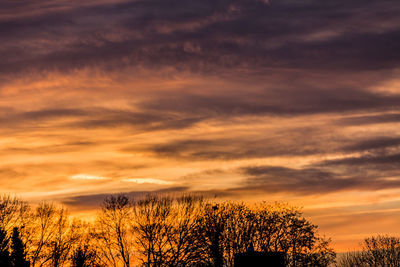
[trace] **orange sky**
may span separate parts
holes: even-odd
[[[301,2],[286,0],[185,1],[174,0],[167,4],[164,0],[96,1],[75,2],[55,0],[22,2],[5,1],[0,4],[1,54],[0,71],[0,193],[11,193],[33,202],[43,199],[62,203],[76,213],[93,211],[105,195],[112,193],[126,193],[132,196],[149,192],[198,192],[221,199],[245,201],[284,201],[303,207],[306,216],[320,227],[320,233],[332,237],[334,246],[341,251],[357,248],[359,240],[373,234],[399,234],[400,210],[400,75],[400,15],[400,4],[395,1],[374,2],[337,0],[327,3],[315,0]]]

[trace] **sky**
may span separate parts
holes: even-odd
[[[284,201],[303,208],[305,215],[318,226],[320,233],[332,238],[334,247],[340,251],[353,250],[364,237],[376,234],[400,234],[400,3],[396,0],[301,0],[88,0],[84,1],[54,0],[13,1],[4,0],[0,5],[0,193],[15,194],[33,203],[43,200],[61,203],[77,214],[87,214],[96,209],[103,198],[109,194],[124,193],[134,197],[150,192],[176,194],[195,192],[220,200],[254,201]]]

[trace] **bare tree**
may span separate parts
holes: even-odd
[[[172,199],[168,197],[147,196],[146,198],[135,202],[133,208],[134,218],[132,228],[135,235],[135,242],[139,251],[143,256],[141,260],[145,266],[162,266],[165,260],[166,253],[169,249],[168,236],[171,236],[172,226],[171,218],[172,206]]]
[[[55,215],[57,211],[56,210],[55,205],[43,202],[36,208],[36,212],[34,214],[34,220],[32,225],[28,225],[25,227],[29,228],[32,236],[31,240],[29,240],[28,245],[29,250],[28,253],[32,266],[42,265],[49,260],[49,251],[45,251],[49,247],[56,230],[56,220]]]
[[[203,212],[199,218],[200,225],[199,230],[200,235],[199,237],[203,244],[205,254],[204,254],[206,265],[210,265],[218,267],[222,267],[224,264],[224,256],[225,248],[224,241],[225,243],[224,232],[227,224],[226,211],[225,213],[226,205],[222,203],[216,203],[212,204],[208,202],[204,207]]]
[[[25,216],[29,211],[29,207],[27,203],[22,201],[15,197],[11,197],[10,195],[0,195],[0,227],[4,230],[9,234],[11,234],[13,228],[22,226]]]
[[[246,252],[248,248],[252,247],[256,237],[256,219],[255,212],[243,203],[227,203],[220,204],[218,210],[223,213],[222,217],[225,223],[222,241],[223,244],[224,266],[234,266],[234,259],[236,254]]]
[[[79,231],[80,222],[77,220],[70,220],[68,214],[66,210],[61,208],[56,212],[55,229],[54,235],[49,245],[48,250],[49,252],[46,260],[49,259],[51,263],[51,266],[56,267],[63,266],[65,262],[67,262],[70,253],[74,245],[79,239],[81,234]]]
[[[364,239],[364,252],[368,263],[372,266],[382,266],[395,267],[400,266],[400,237],[386,236],[379,235],[377,236]]]
[[[269,252],[284,252],[287,256],[287,266],[327,266],[333,262],[335,258],[335,254],[329,246],[330,240],[317,237],[317,226],[311,223],[302,216],[302,212],[298,209],[282,203],[275,203],[274,205],[262,203],[256,206],[256,215],[257,221],[256,225],[257,231],[255,242],[255,246],[262,251]]]
[[[131,263],[131,257],[133,253],[133,247],[130,226],[130,222],[132,218],[131,204],[127,196],[122,195],[110,196],[105,199],[102,205],[101,210],[96,222],[95,236],[98,242],[97,248],[102,255],[104,262],[109,266],[119,266],[120,262],[124,267],[129,267]]]
[[[302,253],[297,255],[297,266],[321,267],[331,266],[336,260],[336,254],[331,246],[330,248],[331,239],[329,239],[318,237],[313,245],[309,248],[305,248]]]
[[[27,249],[27,255],[31,262],[31,266],[52,266],[56,267],[61,266],[68,260],[69,254],[73,244],[79,235],[74,224],[70,219],[67,210],[62,207],[58,207],[51,203],[41,202],[34,213],[27,214],[22,229],[21,227],[22,238]]]
[[[150,195],[140,200],[135,201],[133,208],[134,217],[132,226],[138,251],[142,254],[141,261],[144,266],[190,266],[198,264],[201,260],[202,256],[200,242],[198,238],[198,219],[202,211],[203,198],[189,195],[176,198],[165,196]]]
[[[204,252],[202,245],[198,238],[199,234],[199,221],[198,219],[202,214],[204,202],[203,198],[195,195],[186,195],[175,199],[174,198],[173,209],[171,215],[172,226],[172,231],[170,231],[168,237],[169,251],[166,263],[170,266],[192,266],[201,263]]]
[[[316,227],[310,224],[303,218],[301,218],[301,212],[293,207],[280,203],[273,205],[265,203],[262,203],[256,206],[257,234],[257,239],[256,246],[263,251],[268,252],[281,252],[288,253],[292,251],[296,254],[300,243],[307,246],[306,242],[310,243],[312,240],[309,239],[307,234],[315,229]],[[298,232],[302,229],[302,233]]]
[[[348,267],[357,266],[392,267],[400,267],[400,237],[386,236],[379,235],[377,236],[373,236],[365,239],[362,244],[362,251],[352,253],[348,253],[340,259],[338,266]]]

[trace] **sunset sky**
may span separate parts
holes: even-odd
[[[112,193],[124,193],[133,196],[149,192],[179,193],[196,191],[221,200],[258,201],[285,201],[304,208],[305,216],[319,226],[320,233],[332,238],[334,247],[341,251],[355,249],[362,238],[379,233],[400,234],[400,4],[398,0],[269,0],[84,0],[39,0],[25,1],[5,0],[0,2],[0,193],[11,193],[34,203],[44,199],[61,203],[77,214],[93,211],[105,196]]]

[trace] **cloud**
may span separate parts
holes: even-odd
[[[229,95],[210,92],[208,96],[202,93],[202,95],[186,94],[175,95],[171,94],[165,95],[140,104],[142,108],[152,110],[182,112],[192,114],[201,114],[212,117],[221,116],[268,115],[278,115],[283,116],[306,115],[320,113],[341,113],[368,110],[391,109],[398,108],[400,101],[400,95],[395,94],[391,95],[387,95],[363,90],[356,88],[341,88],[331,87],[327,90],[319,88],[309,88],[303,87],[293,88],[292,83],[283,88],[278,90],[270,88],[266,88],[255,93],[243,91],[241,92],[233,92]]]
[[[65,205],[74,208],[74,207],[90,209],[95,209],[99,207],[102,202],[106,197],[110,196],[110,194],[92,194],[90,195],[83,195],[70,197],[66,197],[60,201]],[[186,187],[171,187],[165,189],[149,191],[138,191],[122,192],[120,193],[132,198],[140,198],[145,196],[149,194],[178,194],[186,192],[189,189]]]
[[[173,140],[163,144],[156,144],[145,147],[144,150],[152,153],[159,157],[172,158],[187,160],[231,160],[247,158],[261,158],[279,156],[300,156],[317,154],[326,152],[325,148],[318,148],[314,141],[312,142],[305,141],[303,143],[297,142],[295,143],[282,140],[280,143],[273,142],[280,137],[270,138],[251,139],[247,136],[239,136],[235,138],[225,138],[195,139]],[[143,148],[131,147],[127,147],[122,150],[123,152],[134,153],[143,150]]]
[[[381,137],[377,136],[379,137],[374,137],[370,139],[355,141],[355,143],[344,147],[343,149],[346,151],[361,151],[372,150],[376,150],[378,149],[383,150],[391,148],[395,148],[400,146],[400,137],[388,136],[383,136]]]
[[[124,110],[112,108],[85,107],[87,108],[56,109],[48,108],[22,112],[10,111],[0,118],[0,122],[4,125],[12,126],[16,129],[32,128],[36,127],[39,128],[44,124],[49,127],[49,123],[54,123],[54,127],[69,128],[112,128],[120,126],[130,126],[149,131],[168,129],[177,129],[189,127],[202,120],[201,116],[186,117],[177,114],[153,111],[140,111]]]
[[[84,180],[108,180],[109,178],[87,174],[78,174],[74,175],[70,177],[71,179]]]
[[[289,192],[304,195],[325,194],[340,191],[347,191],[351,190],[356,191],[372,191],[397,188],[400,188],[400,173],[397,172],[397,176],[393,177],[387,177],[384,175],[368,175],[367,173],[347,171],[313,167],[306,167],[297,169],[278,166],[257,166],[255,167],[247,167],[243,168],[243,172],[249,177],[245,186],[239,187],[237,189],[249,192],[253,191],[273,193],[274,192]]]
[[[147,184],[145,183],[153,184],[164,185],[168,185],[175,184],[172,182],[158,179],[146,178],[125,178],[127,179],[122,179],[123,182],[130,182],[140,184]]]
[[[397,165],[400,159],[400,154],[398,153],[391,154],[385,153],[381,154],[377,153],[378,154],[369,154],[358,157],[348,157],[341,159],[324,161],[321,165],[330,166],[361,166],[367,169],[374,169],[382,171],[388,171],[391,169],[397,170],[398,166]]]
[[[355,116],[351,116],[338,120],[338,123],[344,125],[360,125],[373,124],[394,123],[399,123],[400,121],[400,114],[398,113],[383,113],[385,114],[371,115]]]
[[[54,119],[60,118],[71,117],[79,117],[87,115],[86,111],[78,109],[49,109],[44,109],[29,111],[22,112],[14,111],[10,111],[6,113],[1,117],[0,116],[0,121],[5,124],[15,124],[22,123],[37,122]]]
[[[158,179],[146,178],[124,178],[120,180],[123,182],[142,184],[149,184],[166,185],[170,185],[175,183],[172,182]],[[100,176],[88,174],[78,174],[70,176],[71,179],[80,180],[111,180],[111,178],[107,177]]]
[[[400,22],[397,15],[398,8],[396,2],[390,0],[383,3],[339,0],[329,4],[314,0],[300,3],[292,1],[272,1],[267,4],[263,1],[254,0],[218,1],[189,1],[177,0],[166,2],[159,0],[145,1],[103,1],[98,3],[76,4],[61,2],[52,7],[48,4],[35,4],[30,12],[22,12],[17,5],[8,6],[8,10],[19,10],[12,16],[7,16],[2,19],[1,30],[5,33],[1,39],[3,45],[0,52],[4,59],[0,65],[2,73],[14,74],[20,72],[55,70],[68,70],[95,66],[109,70],[123,68],[127,66],[141,66],[153,68],[172,66],[178,69],[207,72],[221,68],[249,67],[253,69],[262,67],[289,68],[303,68],[333,70],[361,70],[392,69],[398,67],[397,46],[399,35],[396,25]],[[345,25],[357,25],[352,28]],[[369,18],[366,14],[373,14]]]

